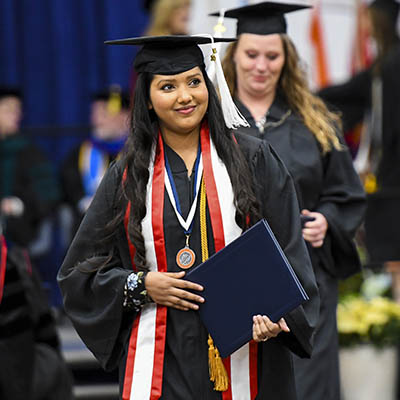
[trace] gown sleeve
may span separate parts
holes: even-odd
[[[371,105],[371,94],[372,72],[371,67],[355,75],[349,80],[341,84],[330,86],[322,89],[317,93],[328,105],[341,112],[343,121],[344,131],[352,129],[363,120],[366,111]]]
[[[302,237],[297,197],[292,179],[282,162],[267,142],[263,141],[250,163],[255,178],[256,192],[261,205],[262,216],[267,220],[285,254],[309,297],[308,301],[291,312],[284,317],[291,331],[290,333],[281,333],[277,338],[292,351],[301,357],[310,357],[312,349],[313,333],[317,323],[319,312],[319,295],[312,266],[305,243]]]
[[[123,351],[135,313],[123,311],[124,287],[127,276],[133,271],[123,227],[118,230],[112,240],[105,240],[105,226],[115,217],[116,211],[114,203],[118,187],[121,183],[121,175],[115,163],[110,168],[103,179],[71,245],[58,274],[58,281],[63,295],[65,311],[72,321],[78,333],[84,342],[105,369],[112,369],[117,367],[123,355]]]
[[[326,253],[326,259],[333,259],[333,265],[329,268],[336,277],[343,279],[360,270],[360,262],[353,239],[356,231],[362,222],[366,208],[366,200],[365,193],[358,175],[355,171],[352,162],[351,157],[347,149],[340,151],[333,149],[324,158],[324,177],[318,205],[314,211],[322,213],[328,221],[328,228],[327,237],[324,244],[320,249],[316,249],[316,252]]]

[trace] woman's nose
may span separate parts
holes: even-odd
[[[183,103],[187,103],[191,101],[192,100],[192,96],[189,89],[185,87],[181,87],[178,91],[178,102]]]
[[[258,71],[266,71],[268,68],[268,60],[267,60],[263,57],[259,57],[261,58],[258,58],[256,63],[256,67]]]

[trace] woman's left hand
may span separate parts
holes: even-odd
[[[303,237],[306,241],[310,242],[311,246],[317,248],[323,245],[326,234],[328,227],[328,223],[324,215],[318,212],[310,212],[309,210],[303,209],[302,211],[302,215],[310,216],[316,218],[312,221],[306,222],[302,231]]]
[[[277,323],[273,323],[267,316],[258,315],[253,317],[253,340],[257,342],[266,341],[271,338],[276,336],[282,331],[286,332],[290,332],[290,330],[284,319],[282,317]]]

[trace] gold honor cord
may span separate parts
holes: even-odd
[[[228,376],[218,350],[214,345],[213,341],[210,335],[208,335],[209,356],[209,371],[210,379],[214,384],[214,390],[219,391],[226,391],[228,388]],[[204,176],[203,177],[200,190],[200,222],[201,242],[202,262],[206,261],[209,257],[207,236],[206,213],[206,193],[205,189]]]

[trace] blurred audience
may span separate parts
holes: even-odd
[[[188,24],[189,24],[190,5],[191,1],[189,0],[154,0],[151,5],[151,21],[145,35],[149,36],[172,35],[183,35],[188,34],[189,30]]]
[[[4,231],[7,241],[1,235],[0,282],[0,355],[3,368],[0,368],[0,399],[5,400],[50,400],[54,399],[67,400],[72,398],[72,390],[71,377],[61,356],[55,322],[37,272],[31,263],[27,247],[35,239],[42,220],[50,214],[59,201],[59,189],[51,166],[39,149],[32,144],[27,137],[20,134],[20,126],[23,104],[20,89],[11,87],[1,87],[0,92],[0,234]]]
[[[10,241],[22,246],[28,246],[36,237],[40,223],[45,217],[49,215],[58,203],[60,196],[60,190],[55,175],[53,167],[40,150],[25,136],[20,134],[20,126],[23,110],[22,96],[19,88],[7,87],[0,87],[0,210],[3,217],[5,234]]]
[[[113,86],[95,94],[92,99],[90,118],[91,128],[90,137],[85,140],[77,147],[70,152],[61,168],[61,179],[65,201],[73,209],[73,227],[70,236],[74,234],[95,193],[102,178],[111,161],[117,157],[125,142],[128,133],[130,100],[129,94],[122,92],[118,86]]]

